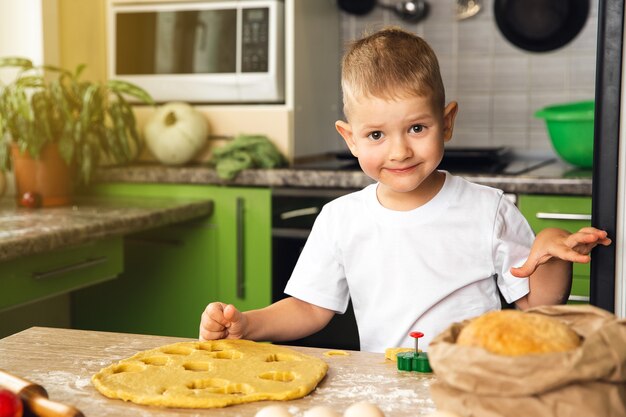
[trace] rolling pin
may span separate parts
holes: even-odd
[[[20,378],[0,369],[0,386],[9,390],[20,396],[25,406],[25,410],[38,417],[84,417],[83,413],[74,407],[50,400],[47,392],[44,387],[33,382]]]

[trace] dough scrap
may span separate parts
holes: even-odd
[[[387,348],[385,351],[385,359],[390,360],[397,362],[397,355],[398,353],[407,352],[415,352],[415,348],[399,347],[395,347],[391,348]]]
[[[192,408],[211,408],[264,400],[287,400],[304,397],[313,390],[326,374],[328,366],[323,360],[280,346],[243,340],[226,340],[182,342],[143,351],[102,369],[92,377],[92,383],[105,396],[145,405]]]
[[[500,311],[491,311],[471,320],[461,331],[455,342],[459,345],[481,347],[492,353],[510,356],[564,352],[577,348],[580,344],[580,337],[564,323],[554,318],[544,315],[513,310],[502,310]]]
[[[347,352],[343,350],[329,350],[331,351],[324,352],[323,355],[329,357],[344,356],[348,356],[351,355]]]

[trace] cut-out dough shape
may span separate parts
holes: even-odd
[[[328,366],[323,360],[280,346],[243,340],[216,340],[200,342],[183,342],[144,351],[104,368],[91,378],[94,385],[104,396],[146,405],[169,407],[202,408],[224,407],[229,405],[262,400],[288,400],[303,397],[312,391],[326,374]]]
[[[385,359],[391,360],[395,362],[397,362],[397,355],[398,353],[407,352],[415,352],[415,348],[399,347],[395,347],[393,348],[387,348],[385,351]]]
[[[347,352],[342,350],[332,350],[330,351],[324,352],[323,355],[328,357],[343,356],[347,356],[351,355]]]

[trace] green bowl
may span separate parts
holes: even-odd
[[[593,163],[594,119],[594,101],[582,101],[571,103],[549,106],[539,110],[535,113],[535,117],[544,119],[546,123],[548,132],[553,146],[558,155],[564,160],[575,166],[586,168],[592,167]]]

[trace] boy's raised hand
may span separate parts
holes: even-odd
[[[512,274],[517,277],[528,277],[534,272],[538,266],[543,264],[554,258],[558,258],[566,261],[582,263],[587,263],[591,260],[589,254],[594,247],[598,245],[602,245],[607,246],[611,244],[611,239],[607,237],[607,232],[591,227],[585,227],[574,233],[570,233],[564,230],[555,228],[550,228],[542,230],[537,236],[532,246],[527,261],[520,267],[514,267],[510,270]]]
[[[239,339],[243,337],[247,325],[247,321],[244,315],[232,305],[219,302],[209,303],[202,314],[199,335],[200,340],[229,339]]]

